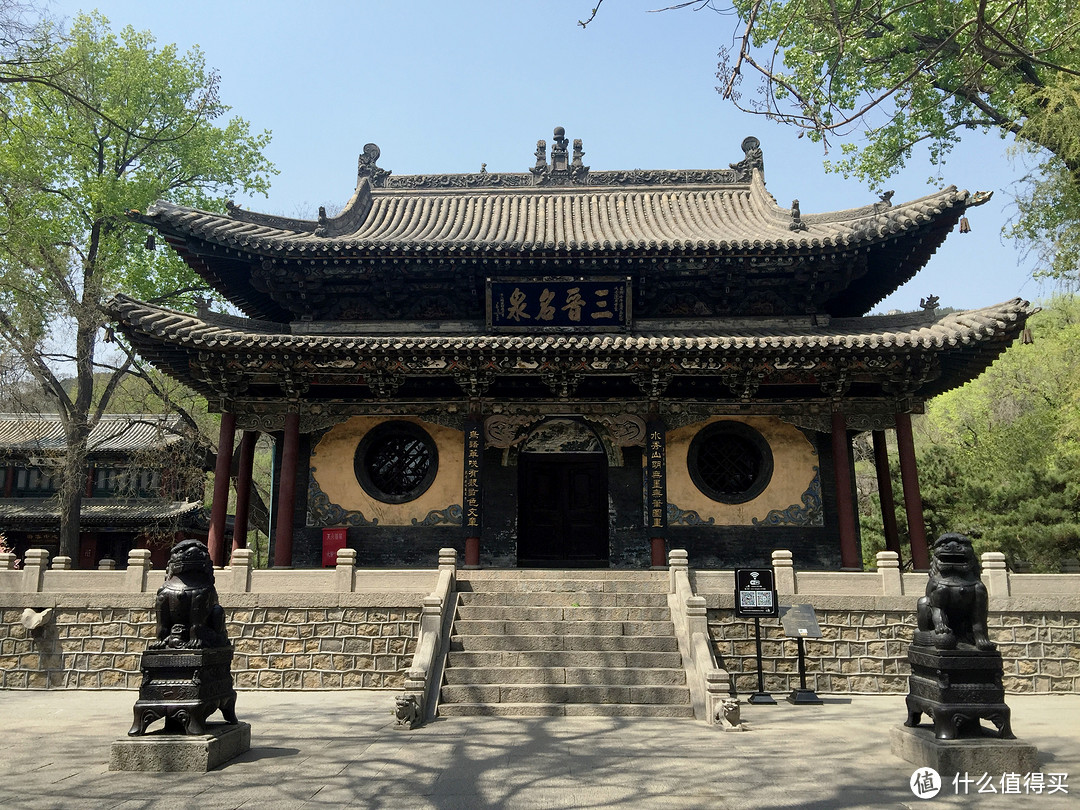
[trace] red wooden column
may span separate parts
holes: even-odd
[[[236,500],[233,539],[232,549],[245,548],[250,508],[250,498],[253,474],[253,457],[258,436],[258,432],[245,430],[240,443],[238,473],[236,488],[237,493]]]
[[[299,443],[299,413],[287,413],[285,419],[281,466],[279,474],[278,499],[278,506],[275,523],[275,538],[274,567],[292,567],[292,550],[296,479]]]
[[[224,542],[230,484],[231,463],[235,433],[235,414],[225,412],[221,416],[218,447],[216,458],[215,476],[210,524],[207,543],[210,556],[215,566],[224,566]]]
[[[884,431],[874,430],[872,434],[877,483],[883,524],[883,529],[887,550],[895,552],[902,557],[899,535],[897,526],[886,439]]]
[[[831,416],[831,433],[834,471],[837,494],[837,505],[841,551],[841,567],[847,569],[862,569],[857,541],[855,503],[852,494],[851,451],[846,428],[846,422],[842,411],[836,409]]]
[[[911,558],[915,570],[929,570],[930,563],[915,453],[913,442],[910,413],[896,413],[896,429],[901,473],[911,549]]]

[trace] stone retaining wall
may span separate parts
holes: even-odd
[[[357,594],[351,599],[327,599],[322,595],[291,594],[269,601],[250,594],[243,605],[226,606],[227,630],[234,646],[233,675],[236,688],[285,689],[403,689],[405,670],[411,661],[419,630],[422,595],[391,594],[380,600]],[[94,594],[83,600],[69,594],[52,605],[53,620],[38,639],[20,624],[23,606],[15,606],[11,597],[0,600],[0,689],[80,688],[85,689],[137,689],[141,680],[139,656],[156,633],[151,598]],[[49,605],[25,605],[40,609]]]
[[[793,597],[790,601],[814,604],[823,638],[804,640],[807,666],[807,686],[821,693],[906,694],[908,686],[907,648],[916,625],[914,610],[858,607],[854,604],[821,609],[818,601],[843,601]],[[989,616],[989,633],[1004,658],[1004,687],[1008,693],[1080,693],[1080,611],[1027,610],[992,610]],[[731,673],[739,693],[757,690],[754,620],[735,618],[733,604],[708,610],[709,631],[719,663]],[[761,624],[763,664],[766,690],[781,698],[799,685],[796,640],[786,638],[777,619],[762,619]]]

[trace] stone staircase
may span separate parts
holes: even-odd
[[[458,605],[440,695],[440,716],[480,715],[525,716],[582,715],[694,717],[693,709],[667,601],[668,572],[592,570],[531,570],[458,571]]]

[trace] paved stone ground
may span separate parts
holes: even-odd
[[[110,742],[127,733],[135,692],[0,691],[0,808],[177,808],[270,810],[306,807],[403,808],[777,808],[877,808],[929,806],[992,808],[1080,808],[1080,695],[1010,696],[1016,734],[1039,747],[1043,772],[1068,773],[1069,795],[981,795],[955,796],[949,774],[940,796],[923,802],[907,786],[913,767],[889,754],[888,729],[904,720],[903,697],[827,697],[825,706],[743,706],[743,716],[754,728],[748,733],[725,733],[695,721],[618,718],[451,718],[408,733],[392,728],[392,695],[386,692],[241,692],[236,712],[252,726],[252,750],[214,772],[196,775],[108,772]]]

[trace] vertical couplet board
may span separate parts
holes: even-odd
[[[735,569],[736,586],[735,593],[735,609],[737,617],[761,618],[775,617],[779,616],[777,594],[775,589],[774,572],[770,566],[750,569]]]
[[[466,537],[479,537],[481,529],[481,457],[483,449],[482,440],[482,423],[478,420],[469,419],[465,425],[465,442],[463,484],[463,523]]]
[[[645,471],[644,479],[646,512],[645,517],[645,524],[651,536],[661,535],[666,525],[666,439],[662,423],[651,420],[648,424],[646,450],[642,458]]]

